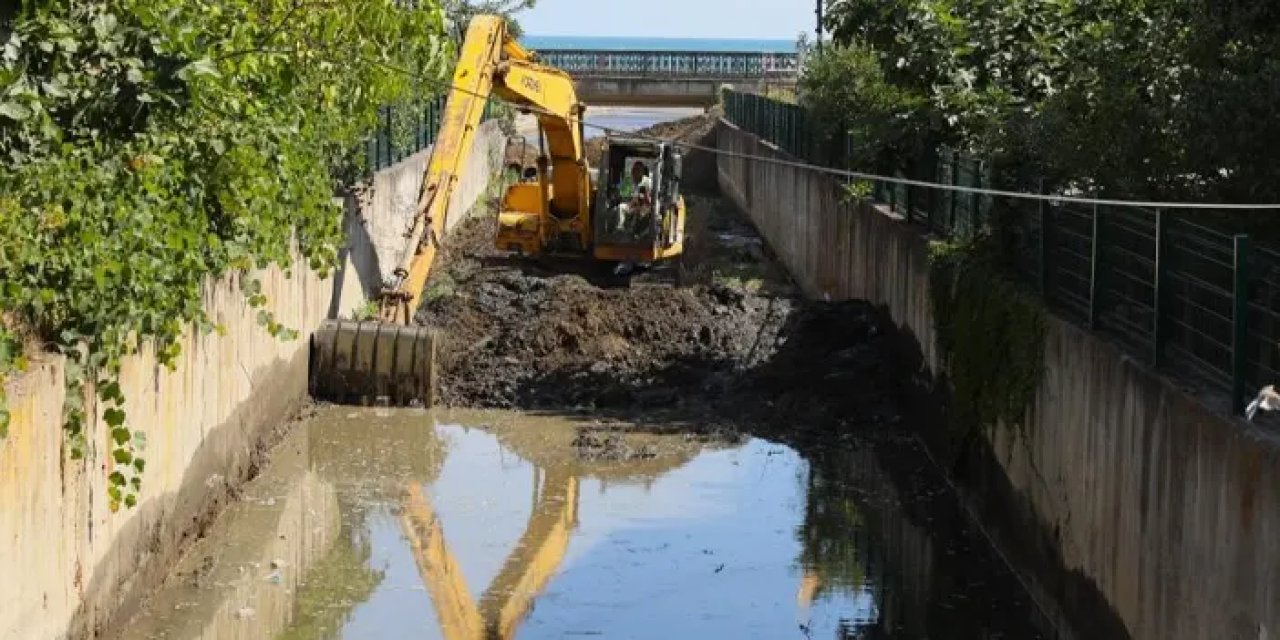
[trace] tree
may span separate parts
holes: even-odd
[[[837,45],[825,47],[820,53],[810,53],[799,82],[801,104],[810,110],[819,126],[820,141],[827,145],[843,145],[846,133],[851,137],[853,155],[850,159],[854,166],[870,169],[881,167],[914,151],[922,139],[926,122],[921,118],[926,112],[923,97],[908,90],[889,83],[872,50],[861,46]]]
[[[264,328],[284,340],[296,336],[263,308],[266,300],[250,271],[273,264],[289,269],[299,251],[306,267],[323,272],[333,266],[341,240],[340,213],[332,202],[334,169],[376,124],[380,106],[413,97],[417,78],[440,77],[453,55],[436,2],[287,0],[49,0],[24,2],[0,47],[0,319],[34,329],[40,340],[68,357],[65,421],[71,453],[83,451],[86,416],[82,383],[94,383],[113,444],[110,505],[132,505],[141,484],[143,440],[128,427],[118,378],[122,359],[150,340],[163,364],[175,363],[180,335],[193,328],[211,332],[218,328],[201,307],[206,280],[239,272],[245,294]],[[0,381],[19,364],[10,326],[0,326]],[[0,433],[6,418],[0,396]]]
[[[1256,0],[1053,0],[830,0],[826,25],[836,45],[861,50],[874,61],[885,84],[923,99],[913,103],[914,120],[925,122],[929,142],[952,144],[995,159],[999,164],[1048,178],[1050,182],[1123,197],[1257,202],[1280,200],[1280,163],[1275,162],[1280,135],[1280,122],[1270,115],[1280,100],[1280,5]],[[811,82],[808,87],[813,103],[842,94],[834,88],[821,89]],[[864,102],[885,90],[863,82],[874,95],[857,95]],[[886,128],[880,135],[898,136],[896,128]],[[825,82],[842,82],[834,75]]]
[[[518,39],[524,34],[516,17],[518,13],[535,7],[537,0],[445,0],[445,9],[454,34],[456,41],[461,42],[471,18],[477,15],[487,14],[500,15],[506,19],[511,34]]]

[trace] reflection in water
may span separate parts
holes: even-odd
[[[278,636],[282,640],[336,639],[351,609],[359,603],[367,600],[382,579],[384,573],[369,566],[372,546],[361,528],[353,523],[344,525],[342,533],[329,552],[306,573],[305,582],[297,591],[292,623],[287,631]]]
[[[127,638],[433,638],[476,640],[578,636],[644,638],[724,637],[897,638],[1035,638],[1025,600],[963,522],[953,503],[907,451],[897,460],[888,445],[832,448],[810,463],[792,449],[758,440],[710,443],[679,435],[611,434],[558,418],[498,413],[441,413],[334,408],[295,431],[245,497],[190,555],[215,558],[214,580],[185,581],[186,562],[150,609],[122,635]],[[279,562],[285,575],[265,574],[284,547],[294,562]]]
[[[856,447],[826,449],[815,454],[808,483],[803,531],[806,576],[801,600],[812,604],[830,593],[857,594],[876,604],[871,615],[841,619],[837,637],[850,639],[925,638],[1002,638],[1033,639],[1058,637],[1014,576],[975,526],[967,519],[917,443],[866,442]]]
[[[346,541],[354,528],[341,524],[352,516],[343,509],[333,485],[309,468],[305,430],[298,430],[287,445],[276,451],[271,465],[248,488],[241,501],[231,506],[174,569],[163,589],[150,601],[148,610],[116,632],[127,638],[209,639],[230,637],[267,638],[277,637],[296,618],[296,590],[305,577],[308,581],[332,560],[333,550],[351,546]],[[341,579],[346,590],[369,571],[362,558],[353,558]]]

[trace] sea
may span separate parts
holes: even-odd
[[[520,39],[526,47],[536,50],[572,49],[591,50],[672,51],[728,52],[793,53],[797,50],[794,41],[781,39],[676,38],[571,36],[549,36],[525,35]]]

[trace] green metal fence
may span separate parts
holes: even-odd
[[[1280,249],[1253,245],[1247,235],[1229,233],[1203,223],[1203,210],[1154,209],[982,195],[875,181],[870,197],[941,238],[969,239],[997,231],[1008,238],[1010,273],[1041,294],[1049,307],[1091,329],[1110,336],[1148,364],[1194,378],[1204,386],[1231,394],[1234,411],[1241,412],[1247,397],[1262,385],[1280,382]],[[869,173],[868,168],[850,166],[852,140],[834,145],[819,139],[803,108],[754,95],[728,91],[725,96],[726,118],[737,126],[773,143],[794,157],[817,165]],[[981,160],[943,148],[907,164],[913,167],[894,176],[944,184],[1017,191],[1025,185],[993,185],[991,168]],[[997,214],[1005,223],[994,229]]]
[[[366,170],[371,173],[384,169],[434,144],[440,128],[446,97],[441,96],[428,102],[405,118],[398,118],[394,107],[384,107],[380,110],[378,126],[366,141]],[[483,120],[487,121],[496,116],[497,104],[493,99],[486,103]],[[397,135],[393,128],[398,120],[410,129],[402,135]]]

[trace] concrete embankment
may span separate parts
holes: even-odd
[[[1069,637],[1129,637],[1144,640],[1274,639],[1280,632],[1280,440],[1205,404],[1135,362],[1114,345],[1065,321],[1049,317],[1044,344],[1044,373],[1020,430],[995,426],[961,458],[942,419],[924,428],[936,457],[950,467],[969,505]],[[937,346],[930,294],[931,272],[927,239],[896,217],[869,205],[844,203],[837,180],[815,171],[724,155],[718,159],[719,182],[724,193],[748,213],[780,259],[811,298],[870,300],[891,316],[908,346],[901,362],[929,394],[945,401],[939,382],[947,373]],[[718,148],[739,154],[790,159],[775,147],[724,122],[717,131]]]
[[[5,387],[13,415],[9,437],[0,442],[0,541],[0,639],[89,638],[107,631],[157,585],[179,555],[206,528],[241,482],[257,473],[265,447],[307,400],[308,338],[325,318],[351,314],[373,292],[400,247],[401,236],[416,202],[427,155],[425,151],[376,175],[371,198],[345,207],[349,243],[337,276],[326,280],[304,268],[263,270],[255,274],[278,321],[300,332],[300,339],[285,342],[266,334],[240,290],[245,278],[236,275],[206,283],[203,308],[227,330],[226,336],[190,334],[181,341],[182,353],[172,371],[160,366],[149,348],[125,361],[120,379],[131,429],[147,433],[145,482],[137,507],[113,513],[107,507],[107,479],[112,470],[106,423],[92,419],[87,426],[86,457],[72,460],[64,443],[63,416],[65,363],[59,357],[47,356]],[[461,180],[453,211],[466,211],[484,193],[492,175],[500,167],[503,138],[495,122],[484,126],[471,162]]]

